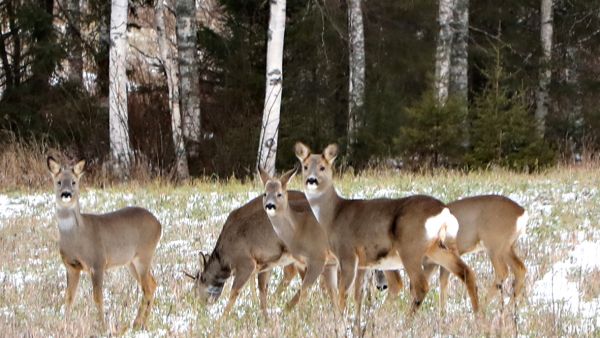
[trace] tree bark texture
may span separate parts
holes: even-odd
[[[121,177],[128,176],[133,154],[130,144],[129,133],[127,103],[127,76],[126,72],[128,45],[127,36],[128,0],[112,0],[111,6],[110,39],[111,42],[109,56],[110,60],[109,65],[109,115],[110,137],[110,145],[111,153],[114,165],[114,171]]]
[[[194,157],[198,156],[199,149],[198,144],[201,138],[201,122],[200,99],[199,81],[198,77],[199,71],[196,50],[197,31],[198,27],[195,10],[195,0],[176,0],[176,29],[179,60],[180,87],[181,97],[181,104],[183,119],[183,132],[189,146],[190,156]]]
[[[549,107],[549,87],[551,80],[551,63],[553,32],[553,0],[541,0],[541,5],[540,10],[541,15],[540,20],[540,34],[542,50],[541,63],[538,88],[536,94],[536,110],[535,115],[538,133],[543,136],[545,132],[545,122]]]
[[[347,133],[348,137],[347,144],[348,149],[347,152],[350,158],[353,154],[357,139],[357,135],[362,123],[364,107],[365,83],[365,51],[364,30],[362,8],[362,0],[348,0],[348,18],[349,68],[348,119],[348,128]]]
[[[454,8],[454,0],[439,0],[438,22],[440,27],[437,43],[435,62],[435,96],[440,105],[445,105],[449,92],[449,86],[451,59],[451,54],[453,33],[451,25],[453,17]]]
[[[69,66],[69,75],[68,73],[69,80],[81,86],[83,85],[83,52],[80,33],[81,27],[80,23],[81,21],[81,13],[80,0],[67,0],[67,34],[69,38],[70,46],[68,53],[67,61]]]
[[[189,178],[189,172],[186,148],[183,133],[183,123],[181,115],[179,82],[177,50],[170,47],[174,45],[169,38],[165,22],[165,7],[164,0],[157,0],[155,8],[155,16],[157,37],[161,62],[164,68],[167,81],[169,106],[171,115],[171,125],[176,165],[176,172],[178,180],[185,180]]]
[[[257,165],[261,166],[271,175],[275,175],[275,164],[278,140],[278,134],[280,117],[282,90],[283,68],[282,69],[286,12],[286,0],[270,0],[270,14],[267,45],[266,68],[266,86],[263,115],[259,143],[257,161]]]

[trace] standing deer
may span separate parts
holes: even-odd
[[[97,308],[99,321],[104,331],[106,327],[103,305],[103,278],[106,270],[118,266],[127,265],[131,274],[140,285],[143,293],[143,297],[134,322],[134,328],[140,328],[145,326],[152,304],[157,284],[151,272],[151,263],[161,235],[161,223],[147,210],[136,207],[130,207],[104,214],[81,214],[79,202],[79,182],[85,168],[86,160],[81,160],[73,166],[63,166],[52,157],[48,157],[47,165],[53,179],[56,204],[56,216],[58,221],[60,254],[67,271],[67,286],[65,300],[66,307],[65,314],[66,320],[70,319],[71,309],[76,293],[81,271],[90,272],[93,286],[93,298]]]
[[[329,260],[330,264],[326,271],[329,275],[325,281],[331,283],[326,286],[335,307],[335,285],[330,284],[336,279],[337,267],[334,256],[330,253],[327,234],[317,221],[307,201],[303,199],[292,201],[288,199],[287,185],[290,179],[295,175],[296,169],[288,171],[278,179],[273,178],[259,166],[259,175],[266,191],[263,196],[263,206],[276,234],[285,244],[294,258],[306,266],[301,288],[287,305],[285,310],[289,310],[295,306],[324,270],[326,264]]]
[[[277,266],[286,266],[283,280],[278,289],[280,292],[297,273],[296,265],[301,266],[293,257],[284,243],[276,234],[262,206],[262,196],[255,198],[230,213],[218,238],[215,248],[210,256],[203,253],[200,254],[200,270],[196,273],[194,288],[202,303],[214,302],[220,297],[225,283],[230,276],[235,275],[228,302],[223,313],[222,317],[226,316],[233,306],[243,287],[253,274],[257,273],[260,304],[263,314],[267,319],[267,292],[271,269]],[[289,191],[289,200],[305,200],[304,194],[297,191]]]
[[[492,263],[495,274],[494,284],[490,288],[488,294],[498,291],[503,302],[503,294],[502,285],[508,274],[509,266],[515,278],[513,286],[512,302],[522,293],[527,269],[522,261],[515,252],[515,248],[518,237],[525,229],[528,219],[528,213],[524,208],[509,198],[498,195],[483,195],[465,198],[452,202],[447,205],[451,212],[458,219],[459,227],[455,240],[456,246],[460,255],[482,250],[486,251]],[[440,310],[444,312],[447,293],[449,271],[440,266]],[[386,278],[390,286],[400,283],[399,275],[387,272],[385,278],[378,274],[377,286],[382,289]],[[425,268],[427,275],[431,274],[437,265],[432,262],[425,262]],[[391,290],[389,294],[395,294]],[[398,288],[394,286],[394,291]]]
[[[445,240],[446,236],[455,237],[458,226],[456,219],[442,202],[429,196],[418,195],[399,199],[384,199],[362,200],[344,199],[337,194],[333,182],[333,164],[338,152],[338,147],[334,144],[327,146],[322,154],[312,154],[307,146],[299,142],[295,145],[295,153],[301,164],[306,197],[319,223],[326,229],[333,252],[339,261],[340,273],[338,285],[340,308],[345,309],[346,293],[353,282],[362,284],[363,275],[358,268],[392,270],[404,267],[409,275],[412,298],[411,314],[415,312],[420,306],[429,289],[426,275],[422,265],[425,257],[443,266],[459,277],[466,285],[474,312],[478,311],[477,289],[474,274]],[[358,297],[357,310],[360,314],[360,297]]]

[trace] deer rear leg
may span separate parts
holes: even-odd
[[[410,288],[412,299],[412,304],[409,312],[409,316],[414,315],[421,305],[429,289],[428,282],[422,267],[422,258],[412,252],[403,252],[401,255],[402,260],[410,281]]]
[[[134,328],[137,329],[144,328],[152,306],[154,298],[154,294],[157,287],[157,284],[150,270],[150,263],[136,259],[131,263],[138,277],[138,281],[141,287],[143,295],[134,323]]]
[[[387,282],[388,288],[388,299],[392,300],[399,296],[400,293],[404,286],[402,280],[399,270],[385,270],[384,272],[385,278]]]
[[[525,278],[527,270],[523,262],[516,254],[514,245],[512,246],[508,255],[507,260],[508,265],[509,264],[510,268],[514,275],[513,296],[511,302],[516,302],[517,298],[522,295],[523,289],[525,282]]]
[[[271,274],[271,271],[269,270],[267,271],[263,271],[258,273],[257,279],[258,283],[259,297],[260,307],[263,314],[266,320],[268,317],[267,307],[268,285]]]
[[[465,284],[470,298],[473,310],[476,314],[479,310],[479,306],[476,281],[474,273],[458,255],[455,251],[450,250],[436,246],[433,246],[428,252],[427,256],[442,267],[456,275]]]
[[[68,265],[65,265],[67,274],[67,286],[65,294],[65,321],[67,322],[70,320],[72,308],[72,305],[76,296],[78,286],[81,274],[81,270],[72,267]]]
[[[490,251],[489,254],[494,270],[495,279],[493,285],[489,288],[487,297],[489,302],[491,302],[498,292],[502,308],[504,304],[503,284],[508,275],[508,267],[501,254],[496,252]]]
[[[276,296],[278,296],[288,287],[290,283],[293,279],[298,273],[298,271],[297,267],[293,264],[289,264],[283,267],[283,276],[281,281],[277,287],[275,293]]]
[[[98,315],[98,319],[102,332],[106,331],[106,323],[104,314],[103,299],[103,280],[104,268],[95,268],[91,270],[91,275],[93,291],[93,299],[95,303],[97,309]]]

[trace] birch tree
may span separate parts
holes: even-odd
[[[157,0],[155,8],[155,20],[160,59],[164,69],[167,81],[169,106],[171,115],[171,125],[176,164],[176,171],[178,180],[185,180],[189,178],[189,172],[186,148],[183,133],[183,124],[181,116],[179,83],[177,55],[177,50],[171,47],[175,45],[169,38],[165,22],[165,7],[164,0]]]
[[[439,4],[438,21],[440,28],[438,36],[435,60],[435,96],[439,104],[443,106],[447,100],[449,92],[449,84],[451,60],[452,38],[453,37],[451,24],[454,10],[454,0],[439,0]]]
[[[347,141],[348,147],[347,151],[350,158],[353,154],[357,139],[357,134],[362,124],[362,117],[364,108],[365,78],[365,53],[364,34],[363,17],[361,5],[362,0],[348,0],[348,15],[349,73],[348,126],[348,139]]]
[[[181,104],[183,115],[184,126],[183,130],[189,146],[190,156],[195,157],[198,155],[198,146],[201,136],[200,92],[199,88],[198,75],[199,71],[196,54],[197,24],[195,9],[195,0],[176,0],[176,29],[179,60],[178,64],[180,77],[181,99]]]
[[[67,59],[69,67],[69,75],[68,73],[69,80],[79,85],[83,85],[83,58],[82,53],[83,53],[80,33],[81,25],[80,26],[81,18],[81,11],[80,0],[67,0],[67,16],[68,14],[67,34],[69,37],[71,46],[70,46]]]
[[[267,39],[266,74],[266,85],[263,115],[258,149],[257,164],[265,169],[270,175],[274,175],[275,171],[275,164],[277,147],[281,105],[283,70],[283,54],[286,12],[286,0],[270,0],[270,15]]]
[[[452,39],[452,44],[450,61],[450,68],[449,91],[451,95],[459,100],[462,104],[463,123],[462,124],[463,136],[462,145],[465,149],[470,145],[467,121],[468,111],[468,51],[469,29],[469,0],[454,0],[454,7]]]
[[[549,99],[549,87],[551,80],[551,68],[550,68],[552,48],[553,30],[553,0],[541,0],[540,34],[542,51],[538,88],[536,92],[536,110],[535,115],[538,133],[543,136],[545,132],[545,120],[548,113]]]
[[[122,177],[127,176],[129,171],[133,154],[130,147],[127,104],[127,80],[126,69],[128,45],[126,30],[128,15],[128,0],[112,0],[111,6],[110,25],[110,40],[111,42],[109,54],[109,111],[110,145],[111,153],[114,165],[114,172]]]

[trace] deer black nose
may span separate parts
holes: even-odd
[[[380,291],[383,291],[387,289],[389,287],[385,284],[381,285],[377,285],[377,289]]]
[[[73,195],[69,192],[62,192],[61,194],[61,198],[71,198],[72,196]]]
[[[318,185],[318,180],[314,177],[309,177],[308,179],[307,177],[306,183],[310,185]]]
[[[269,203],[265,205],[265,209],[268,210],[276,210],[276,208],[275,204],[271,203]]]

